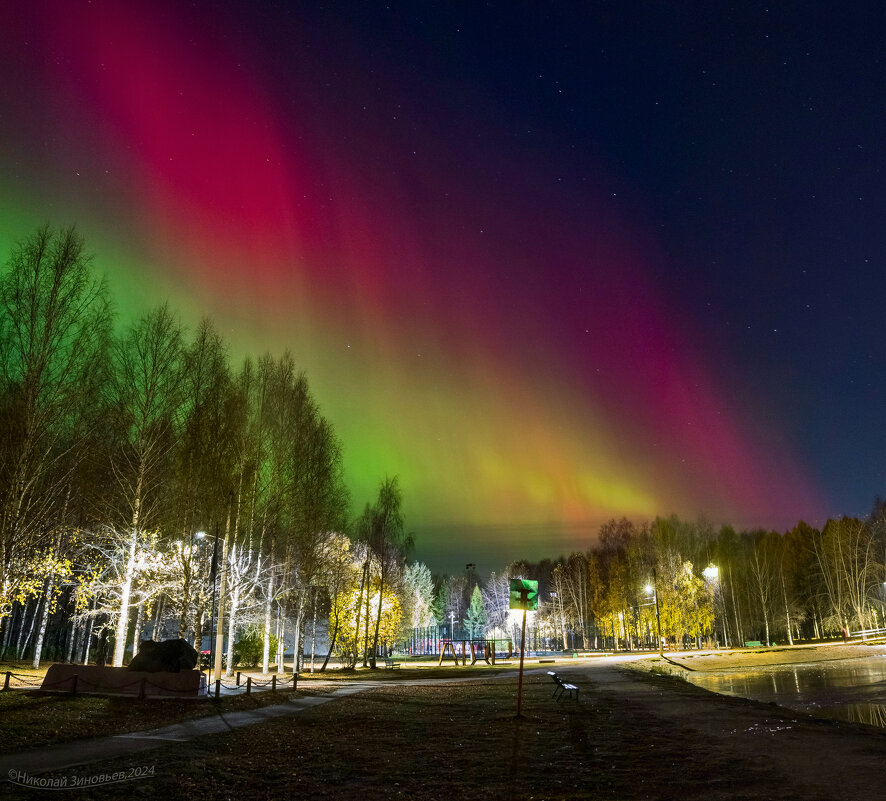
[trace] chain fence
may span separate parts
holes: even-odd
[[[179,689],[156,683],[145,677],[139,677],[131,682],[110,687],[104,682],[91,680],[77,673],[66,676],[56,681],[47,682],[43,679],[36,679],[29,675],[6,671],[4,674],[2,692],[27,687],[39,687],[44,690],[50,690],[54,688],[61,692],[63,688],[72,694],[94,691],[100,689],[113,694],[135,695],[135,693],[119,693],[138,686],[138,698],[146,698],[148,688],[159,690],[159,694],[189,696],[193,697],[195,693],[193,688]],[[298,674],[293,674],[292,678],[282,681],[275,675],[266,680],[259,680],[247,675],[245,684],[241,684],[241,673],[237,672],[235,684],[228,684],[219,679],[215,681],[213,697],[219,699],[221,688],[233,692],[240,691],[249,696],[253,690],[268,688],[273,692],[279,687],[288,689],[287,685],[291,682],[293,690],[297,687]],[[208,695],[210,681],[201,673],[200,685],[197,691],[198,696]]]

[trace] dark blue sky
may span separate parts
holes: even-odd
[[[732,392],[786,429],[810,470],[821,478],[834,514],[865,514],[875,494],[885,492],[886,323],[880,281],[886,256],[884,185],[884,6],[876,3],[852,4],[851,8],[810,2],[772,4],[576,3],[528,5],[504,3],[358,4],[346,13],[340,5],[314,16],[317,48],[337,31],[363,49],[347,56],[361,58],[383,80],[393,64],[401,66],[413,87],[423,83],[452,100],[452,113],[471,126],[484,114],[495,117],[496,127],[481,129],[476,147],[494,149],[498,144],[480,139],[490,130],[509,131],[521,151],[577,186],[589,160],[605,164],[613,201],[627,217],[642,221],[663,252],[658,280],[709,359],[723,366]],[[766,387],[766,399],[753,397],[759,385]]]
[[[862,515],[885,493],[886,324],[879,280],[884,264],[884,9],[872,2],[841,9],[821,2],[775,4],[364,2],[133,2],[125,6],[39,0],[0,11],[10,37],[0,61],[1,210],[20,229],[0,233],[4,245],[41,221],[78,224],[129,313],[163,293],[192,320],[207,312],[222,320],[235,348],[293,349],[344,444],[348,480],[359,508],[384,475],[401,475],[410,521],[459,563],[464,548],[486,537],[491,560],[547,555],[582,546],[609,515],[698,514],[739,526],[790,527],[800,515],[819,525],[829,515]]]

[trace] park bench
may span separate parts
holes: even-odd
[[[392,658],[385,658],[385,663],[386,669],[397,669],[401,667],[401,662],[396,661]]]
[[[550,671],[546,672],[552,679],[556,686],[552,697],[561,700],[564,696],[569,697],[573,697],[578,700],[579,689],[576,685],[565,682],[556,672]]]
[[[747,647],[762,647],[762,642],[760,641],[745,641],[744,646]]]

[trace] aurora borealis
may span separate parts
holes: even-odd
[[[380,477],[399,474],[419,556],[497,567],[518,556],[555,555],[584,545],[604,519],[675,513],[743,526],[784,528],[837,513],[862,514],[883,473],[849,491],[816,459],[841,423],[811,403],[800,348],[744,341],[714,324],[744,317],[759,323],[754,297],[769,297],[773,315],[790,327],[792,311],[778,307],[795,286],[770,260],[792,270],[790,240],[816,225],[805,206],[789,206],[772,242],[731,213],[756,192],[769,205],[770,186],[693,205],[705,156],[722,144],[712,122],[709,142],[682,108],[661,125],[684,124],[687,154],[651,142],[624,158],[643,126],[640,66],[617,87],[581,53],[637,46],[615,21],[589,12],[554,21],[511,9],[472,14],[470,4],[423,12],[410,5],[204,4],[41,1],[0,11],[8,42],[0,63],[4,90],[0,128],[2,251],[41,222],[78,224],[125,317],[167,299],[190,324],[209,313],[238,352],[292,351],[344,444],[348,482],[357,508],[370,499]],[[654,66],[648,59],[669,51],[667,25],[644,65],[677,81],[695,31],[690,23],[684,54]],[[756,156],[739,129],[735,162],[753,185]],[[694,238],[682,234],[714,220],[725,228]],[[700,90],[690,85],[663,91],[669,103]],[[851,337],[834,343],[836,361],[855,345]],[[756,76],[726,76],[745,93]],[[543,55],[559,34],[567,55]],[[849,463],[851,439],[831,468]],[[637,39],[655,30],[654,20],[638,27]],[[714,238],[729,252],[725,257],[707,247]],[[800,149],[814,154],[813,130]],[[759,265],[742,273],[741,262],[760,258]]]

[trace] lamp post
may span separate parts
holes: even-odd
[[[718,567],[711,564],[701,572],[704,578],[711,586],[714,596],[715,606],[714,604],[715,616],[717,605],[716,606],[719,572]],[[725,613],[722,620],[723,626],[722,630],[724,641],[724,646],[728,647],[726,631]]]
[[[214,674],[216,680],[220,680],[222,676],[222,654],[224,646],[224,602],[226,589],[227,567],[227,544],[230,532],[234,499],[234,491],[229,490],[225,538],[222,543],[221,554],[221,575],[219,583],[218,611],[214,655]],[[218,522],[216,522],[216,545],[214,552],[216,551],[219,537]],[[227,669],[233,669],[230,664]]]
[[[212,597],[210,609],[210,631],[209,635],[210,641],[210,681],[212,678],[212,671],[214,670],[215,640],[214,636],[215,630],[216,579],[217,573],[217,561],[219,534],[218,533],[218,525],[216,522],[216,529],[213,535],[213,548],[211,560],[210,575],[210,582],[212,586]],[[198,531],[195,536],[201,540],[208,536],[205,531]],[[220,671],[214,678],[221,678]]]

